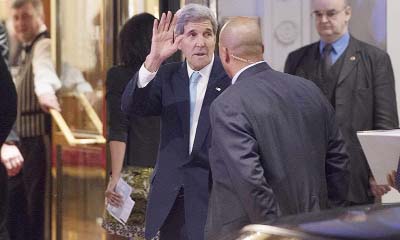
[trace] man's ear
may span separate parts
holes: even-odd
[[[347,6],[345,10],[346,18],[346,22],[348,23],[351,18],[352,12],[352,10],[350,6]]]
[[[229,49],[224,47],[223,50],[224,57],[223,55],[224,60],[226,63],[230,63],[231,58]]]
[[[182,47],[181,46],[182,42],[181,40],[178,44],[178,50],[183,50],[181,49]]]

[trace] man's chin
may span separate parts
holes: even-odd
[[[30,42],[30,38],[26,36],[22,35],[17,35],[17,40],[23,43],[27,43]]]
[[[193,66],[193,70],[197,70],[196,71],[200,70],[206,66],[211,62],[211,59],[207,59],[209,58],[205,59],[202,59],[202,61],[193,61],[189,64],[192,66]]]
[[[320,35],[321,38],[324,39],[330,39],[334,38],[334,34],[331,32],[321,32]]]

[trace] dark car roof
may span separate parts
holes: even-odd
[[[282,218],[273,225],[283,227],[318,236],[331,237],[335,239],[400,239],[400,203],[394,204],[380,204],[368,205],[346,208],[341,208],[315,213],[304,214]]]
[[[280,218],[272,225],[250,225],[243,228],[240,234],[236,234],[236,237],[227,239],[292,239],[305,239],[309,240],[324,239],[366,239],[381,240],[400,239],[400,203],[394,204],[380,204],[368,205],[345,208],[339,208],[325,211],[295,215]],[[248,236],[259,236],[254,238]]]

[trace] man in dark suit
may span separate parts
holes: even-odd
[[[16,118],[17,108],[17,102],[16,91],[12,79],[5,62],[3,56],[0,55],[0,120],[0,146],[3,144],[10,131],[13,124]],[[7,169],[12,168],[12,166],[8,166],[10,164],[2,160],[0,164],[0,239],[5,240],[9,239],[6,227],[7,195],[7,184],[8,180],[7,171],[5,165],[7,164]]]
[[[333,109],[318,88],[312,83],[304,79],[275,71],[263,60],[263,45],[259,23],[254,19],[239,16],[229,21],[221,30],[219,48],[221,61],[228,75],[233,77],[231,86],[213,102],[210,109],[212,136],[210,152],[210,163],[213,182],[205,234],[207,239],[222,239],[223,236],[241,228],[246,224],[272,221],[280,216],[320,210],[344,204],[348,185],[348,158],[343,140],[336,124]]]
[[[160,231],[161,240],[178,239],[194,239],[203,240],[208,203],[210,184],[210,173],[208,157],[208,150],[210,143],[209,105],[230,83],[230,79],[224,71],[219,58],[214,55],[217,28],[217,24],[210,9],[196,4],[189,4],[182,8],[173,18],[171,13],[163,14],[159,23],[155,21],[153,32],[151,51],[142,67],[126,87],[122,100],[122,109],[128,114],[134,114],[143,116],[156,115],[161,116],[161,137],[158,157],[151,182],[146,218],[146,238],[151,239]],[[179,48],[187,60],[182,63],[174,63],[161,66],[161,63],[178,50]]]
[[[346,0],[312,0],[312,6],[317,30],[320,36],[320,41],[301,48],[289,54],[285,67],[285,72],[306,78],[314,82],[324,93],[335,109],[337,121],[345,139],[350,158],[350,165],[351,175],[348,199],[352,205],[372,203],[375,197],[379,197],[388,191],[390,187],[383,185],[377,185],[372,175],[355,132],[363,130],[390,129],[398,128],[398,120],[394,82],[394,76],[390,59],[387,53],[377,48],[360,41],[351,36],[348,31],[348,25],[351,15],[351,9]]]

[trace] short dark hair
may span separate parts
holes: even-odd
[[[31,3],[37,14],[41,17],[45,16],[44,15],[43,4],[41,0],[12,0],[11,3],[11,7],[12,9],[16,9],[20,8],[26,4]]]
[[[135,67],[140,66],[144,62],[146,57],[150,52],[151,48],[151,44],[153,25],[155,17],[148,13],[141,13],[130,18],[123,26],[119,34],[119,48],[120,64],[130,67]]]

